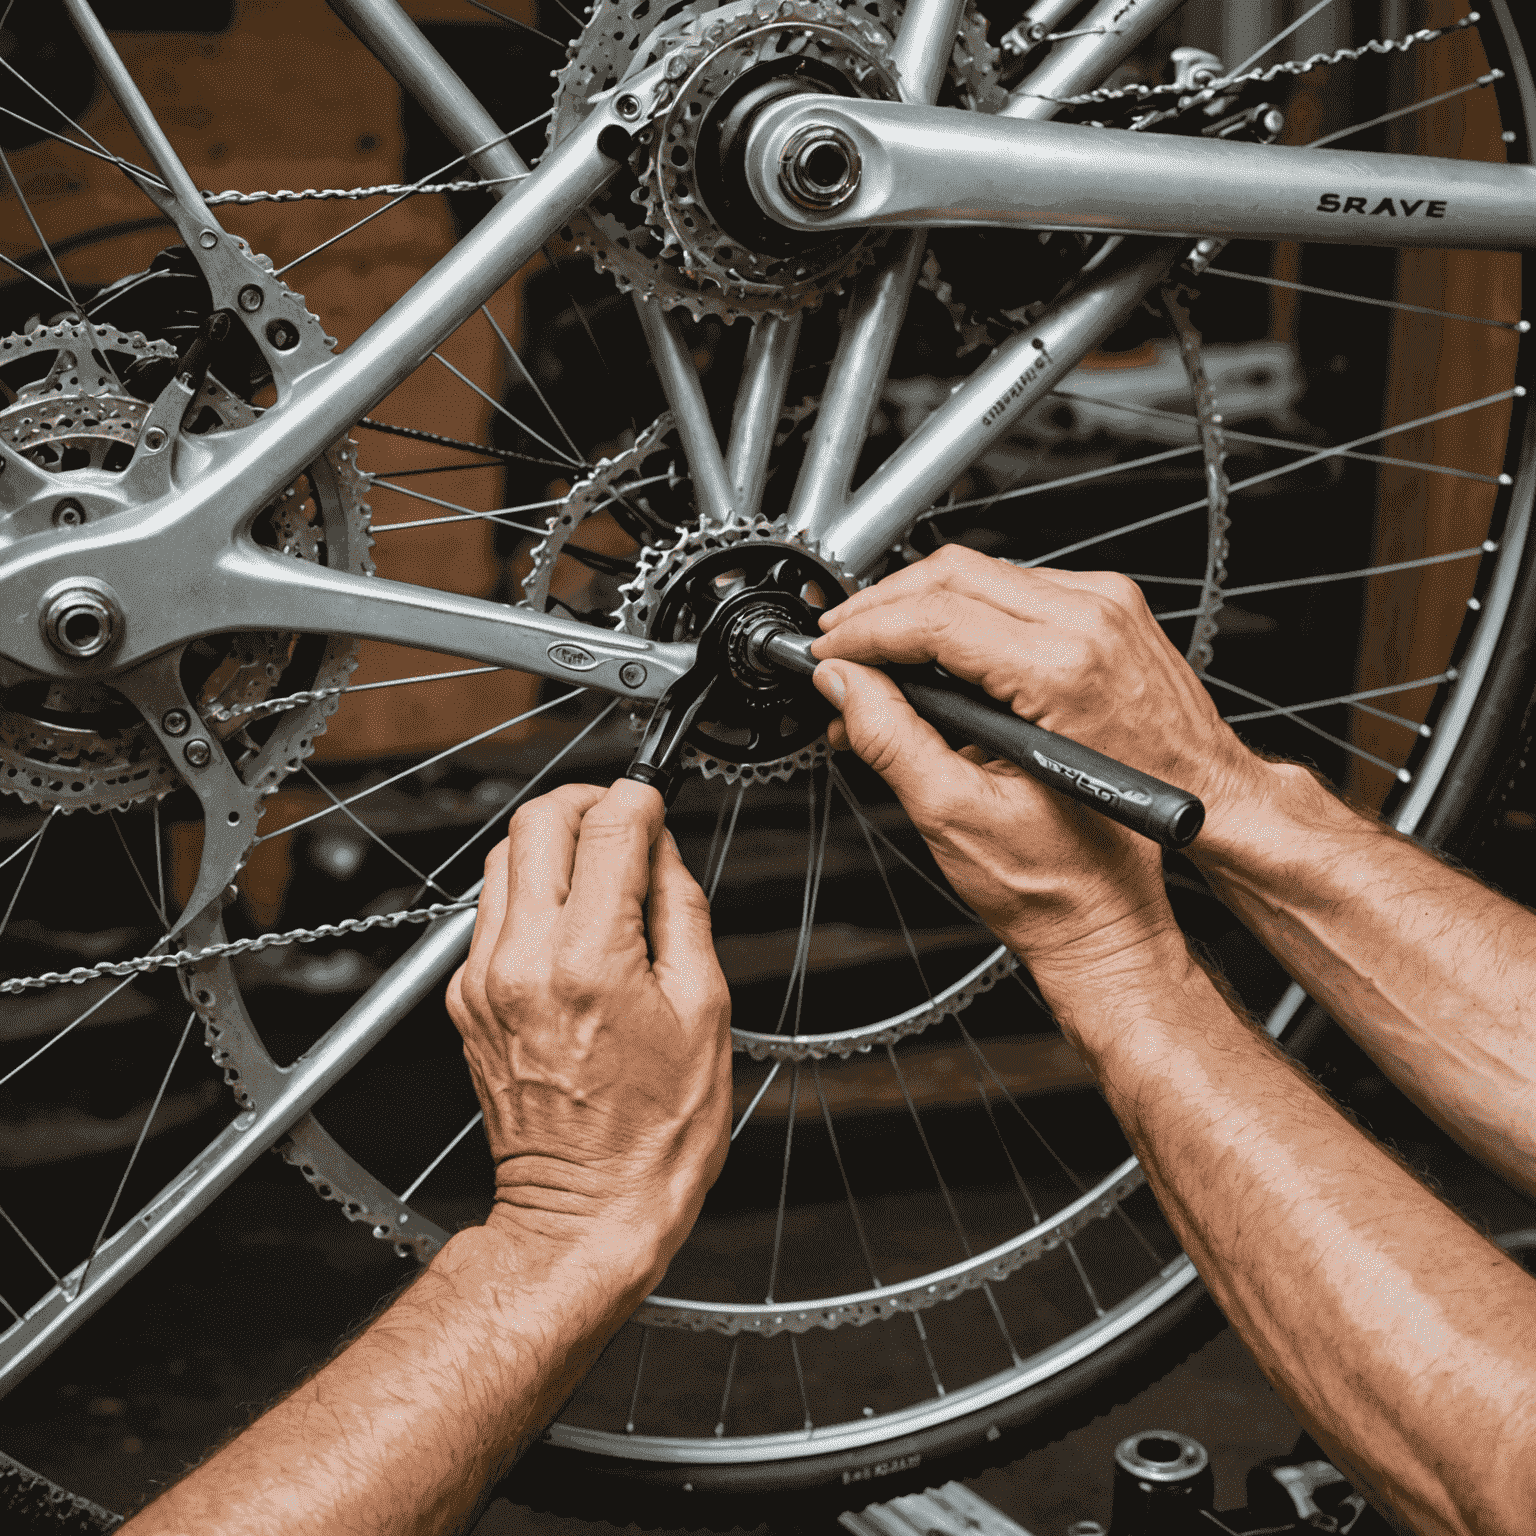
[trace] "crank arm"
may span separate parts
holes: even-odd
[[[987,225],[1188,238],[1287,240],[1394,246],[1513,249],[1536,247],[1536,166],[1129,133],[933,107],[817,95],[790,99],[764,109],[748,140],[745,169],[753,194],[767,213],[792,229],[824,235],[851,228]],[[847,173],[830,176],[831,155],[841,156]]]

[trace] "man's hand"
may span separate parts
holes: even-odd
[[[448,1008],[461,1033],[497,1167],[495,1225],[614,1253],[638,1268],[633,1283],[653,1286],[690,1228],[728,1148],[730,1092],[729,992],[712,947],[707,903],[663,826],[663,805],[655,790],[622,780],[607,789],[571,784],[519,809],[507,837],[489,856],[470,955],[449,986]]]
[[[934,661],[1012,707],[1015,713],[1202,796],[1211,818],[1258,790],[1260,764],[1225,726],[1195,675],[1162,633],[1134,584],[1117,575],[1022,570],[958,547],[949,547],[848,600],[827,614],[813,653],[829,662],[816,670],[816,685],[843,713],[833,728],[833,745],[850,746],[889,781],[957,891],[1034,970],[1094,967],[1147,938],[1172,929],[1156,847],[1040,786],[1006,761],[986,763],[976,750],[957,755],[907,707],[889,680],[857,663]]]

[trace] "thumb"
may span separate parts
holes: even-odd
[[[842,723],[852,750],[890,785],[916,823],[923,824],[917,808],[985,786],[966,787],[971,777],[986,778],[980,770],[951,750],[938,731],[914,712],[889,675],[846,660],[821,661],[812,679],[820,692],[841,711]]]

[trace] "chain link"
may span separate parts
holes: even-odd
[[[1420,29],[1398,40],[1372,39],[1359,46],[1341,48],[1329,53],[1319,53],[1302,60],[1293,60],[1212,81],[1194,93],[1179,83],[1162,83],[1151,85],[1136,83],[1113,89],[1102,89],[1060,100],[1062,105],[1073,106],[1101,105],[1121,101],[1144,103],[1171,96],[1176,97],[1179,111],[1208,102],[1241,86],[1266,83],[1283,76],[1300,76],[1317,68],[1357,61],[1369,54],[1388,55],[1394,52],[1405,53],[1416,46],[1477,25],[1480,14],[1474,11],[1446,27]]]
[[[247,205],[270,202],[281,203],[306,201],[359,200],[377,196],[402,196],[432,193],[482,192],[499,185],[524,179],[521,175],[485,179],[474,179],[426,184],[384,184],[346,189],[314,189],[241,192],[235,189],[217,193],[205,190],[202,195],[208,206]]]
[[[15,995],[66,983],[77,985],[106,977],[122,978],[151,973],[167,967],[180,968],[266,949],[363,933],[377,928],[392,929],[406,924],[421,925],[455,913],[476,909],[478,901],[464,900],[331,923],[214,944],[198,949],[144,955],[130,960],[100,963],[89,967],[76,967],[66,972],[47,972],[32,976],[10,978],[0,983],[0,995]]]

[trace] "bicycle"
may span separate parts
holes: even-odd
[[[0,1385],[13,1386],[269,1148],[401,1255],[425,1260],[474,1203],[444,1183],[475,1148],[466,1084],[400,1087],[400,1066],[473,927],[472,856],[522,798],[571,774],[615,772],[720,597],[756,585],[817,612],[889,567],[957,539],[1032,564],[1106,557],[1146,585],[1195,664],[1261,744],[1296,754],[1319,741],[1403,830],[1441,841],[1487,793],[1530,686],[1532,476],[1520,283],[1535,235],[1528,143],[1536,90],[1507,0],[1476,16],[1426,11],[1415,31],[1272,62],[1294,26],[1233,66],[1186,46],[1167,81],[1135,73],[1177,26],[1181,0],[1040,0],[1006,33],[955,0],[737,0],[716,10],[600,0],[559,75],[551,111],[505,131],[391,0],[331,0],[334,11],[454,143],[456,161],[377,195],[491,193],[483,218],[342,351],[274,264],[221,224],[219,211],[323,194],[201,193],[86,0],[62,8],[150,163],[147,169],[37,96],[2,110],[9,129],[121,173],[180,240],[143,271],[75,278],[24,191],[26,146],[5,167],[34,245],[4,259],[39,320],[0,339],[0,501],[6,520],[0,786],[9,791],[5,1090],[66,1103],[92,1054],[127,1072],[153,1019],[173,1047],[110,1197],[76,1215],[72,1164],[8,1195]],[[697,728],[676,830],[715,903],[742,1059],[737,1152],[696,1236],[537,1449],[545,1463],[698,1494],[881,1483],[1021,1425],[1061,1424],[1193,1313],[1201,1294],[1115,1131],[1006,952],[976,930],[868,778],[828,759],[815,703],[788,685],[765,697],[736,680]],[[338,792],[307,764],[325,730],[390,687],[458,684],[475,673],[518,705],[420,762]],[[280,839],[338,823],[411,877],[379,911],[275,926],[304,896],[268,868]],[[374,574],[372,542],[495,528],[511,586],[490,597],[430,585]],[[1179,910],[1282,1038],[1306,1004],[1175,860],[1168,874]],[[322,1030],[245,1007],[296,948],[319,941],[372,984]],[[468,760],[455,839],[430,869],[366,818],[407,780]],[[376,414],[420,370],[456,375],[497,425],[477,441]],[[1317,72],[1398,59],[1414,90],[1360,122],[1334,122]],[[161,1131],[219,1113],[188,1042],[200,1026],[236,1113],[184,1167]],[[421,676],[354,674],[361,640],[431,651],[465,663]],[[413,1109],[386,1133],[344,1105],[382,1059]],[[1300,633],[1321,653],[1314,698],[1276,703]],[[513,280],[524,282],[533,344],[519,349],[491,307]],[[75,876],[121,847],[119,915]],[[463,458],[369,472],[362,460],[397,444]],[[482,385],[439,352],[481,320]],[[1127,517],[1124,486],[1189,495]],[[315,1115],[328,1094],[359,1141],[344,1146]],[[1400,136],[1385,149],[1329,154],[1356,133]],[[1277,564],[1272,579],[1228,579],[1256,551]],[[1382,507],[1376,525],[1339,516],[1353,498]],[[660,384],[612,377],[647,354]],[[1288,525],[1242,515],[1271,492]],[[1423,160],[1452,126],[1463,158]],[[395,944],[374,971],[362,939]],[[1325,4],[1296,24],[1344,24]]]

